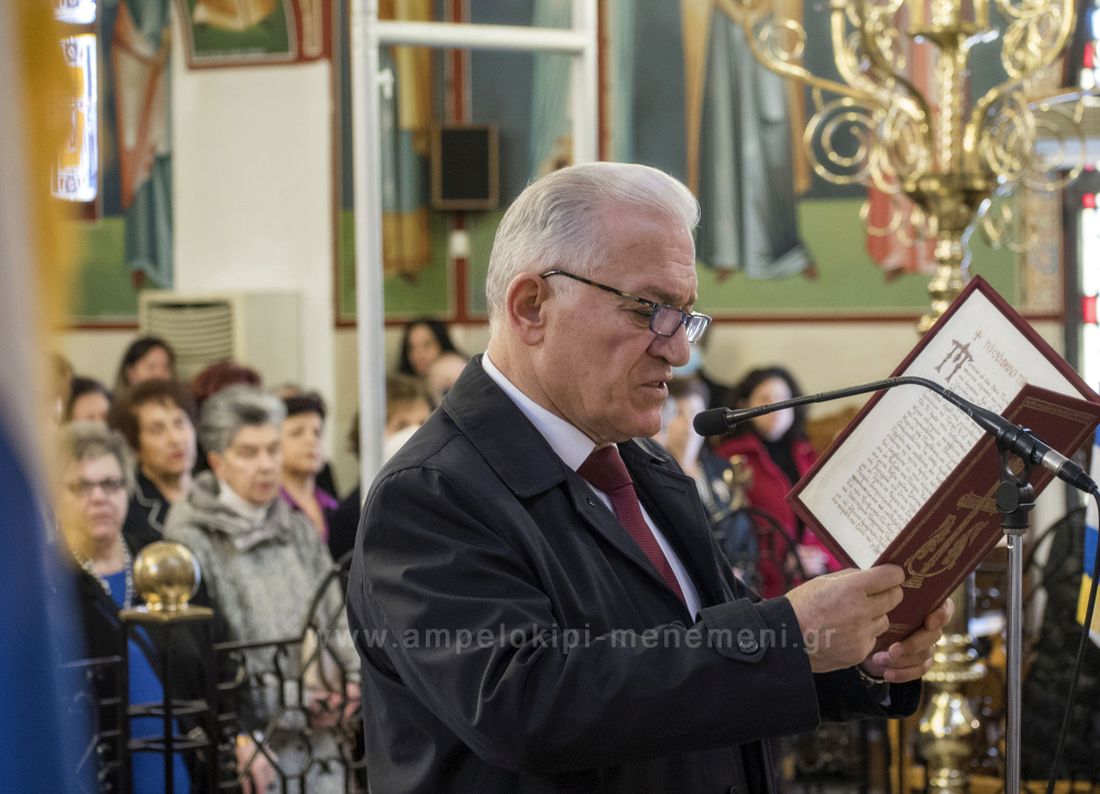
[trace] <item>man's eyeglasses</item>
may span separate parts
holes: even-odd
[[[80,479],[69,482],[65,486],[69,492],[75,496],[86,498],[90,496],[96,488],[100,488],[106,496],[113,496],[126,487],[126,480],[117,478],[107,478],[102,480],[94,481]]]
[[[664,337],[672,337],[681,325],[685,327],[687,340],[693,343],[699,341],[711,323],[712,318],[706,314],[689,313],[675,307],[650,301],[560,269],[552,269],[540,274],[544,278],[556,275],[561,275],[649,307],[651,311],[649,317],[649,328],[654,334]]]

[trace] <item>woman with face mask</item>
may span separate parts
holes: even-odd
[[[811,531],[803,526],[786,501],[786,497],[793,486],[813,465],[817,457],[806,437],[804,409],[800,407],[778,411],[760,416],[740,426],[733,435],[720,443],[716,451],[722,458],[743,455],[752,473],[752,480],[746,494],[750,506],[774,522],[779,532],[764,533],[759,540],[759,557],[757,565],[759,593],[765,597],[779,596],[806,577],[840,569],[840,564]],[[731,391],[730,404],[737,408],[751,408],[801,396],[802,392],[791,373],[778,365],[750,371]]]

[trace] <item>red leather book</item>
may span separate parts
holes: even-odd
[[[1000,481],[1001,460],[995,441],[962,412],[931,391],[918,386],[903,386],[875,394],[788,496],[794,510],[839,559],[862,569],[881,562],[901,565],[907,573],[904,601],[890,615],[891,629],[879,639],[878,650],[907,635],[974,570],[1004,535],[994,496]],[[1056,352],[983,279],[976,277],[892,374],[922,376],[938,382],[967,399],[1029,429],[1049,445],[1070,457],[1089,439],[1100,420],[1100,399]],[[1036,465],[1029,478],[1038,495],[1053,476]]]

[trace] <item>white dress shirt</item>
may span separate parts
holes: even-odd
[[[485,352],[480,360],[484,371],[508,396],[542,435],[567,466],[576,471],[596,448],[596,444],[579,429],[535,402],[504,376]],[[668,561],[679,584],[689,612],[693,618],[697,616],[701,605],[699,595],[683,563],[645,508],[640,505],[643,516]],[[613,511],[611,499],[606,493],[589,484],[588,485],[609,510]]]

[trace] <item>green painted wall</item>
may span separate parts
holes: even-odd
[[[77,222],[75,237],[78,255],[75,281],[73,285],[71,314],[79,320],[91,319],[101,321],[119,320],[124,321],[134,320],[137,310],[137,292],[133,286],[131,272],[124,262],[124,224],[121,215],[94,222],[85,221]]]
[[[821,199],[799,202],[800,232],[816,263],[817,279],[799,277],[775,281],[752,281],[736,272],[720,282],[709,268],[700,268],[700,310],[720,315],[756,316],[780,313],[902,314],[907,316],[927,310],[927,276],[903,275],[888,279],[866,252],[866,235],[858,214],[862,199]],[[485,315],[484,282],[493,235],[503,212],[468,214],[465,221],[470,234],[472,255],[469,271],[470,314]],[[973,260],[970,271],[980,274],[1011,302],[1015,298],[1017,277],[1016,256],[1006,249],[993,250],[977,234],[972,241]]]
[[[712,270],[700,268],[700,310],[717,314],[756,316],[772,313],[798,313],[879,314],[895,312],[907,315],[927,309],[927,276],[901,275],[888,279],[866,252],[866,235],[859,217],[860,199],[803,200],[798,206],[800,234],[816,265],[817,278],[798,277],[776,281],[753,281],[735,273],[720,283]],[[1016,274],[1015,255],[1006,249],[993,250],[977,237],[972,242],[973,261],[970,272],[979,273],[1010,301],[1015,294]]]
[[[927,277],[907,275],[887,279],[866,253],[865,236],[858,214],[860,199],[817,199],[799,203],[800,232],[817,266],[817,279],[799,277],[777,281],[752,281],[736,273],[721,281],[708,268],[700,268],[700,311],[726,316],[765,316],[771,314],[825,313],[852,314],[911,314],[925,310]],[[76,318],[96,320],[132,320],[136,314],[137,294],[123,260],[123,224],[120,217],[93,222],[78,222],[77,237],[81,254],[72,312]],[[443,213],[432,213],[433,258],[429,266],[413,280],[397,277],[387,279],[383,287],[387,318],[398,320],[420,315],[453,316],[451,280],[453,274],[446,257],[447,219]],[[502,211],[466,214],[471,246],[467,315],[477,317],[485,316],[484,280],[495,230]],[[1012,303],[1016,295],[1017,275],[1016,256],[1006,249],[992,250],[977,234],[973,240],[972,272],[979,273]],[[339,318],[355,318],[354,235],[350,213],[346,213],[341,226],[344,235],[337,275]]]
[[[387,319],[406,319],[421,315],[450,315],[450,282],[451,274],[447,259],[447,218],[441,213],[431,213],[430,230],[433,241],[431,263],[412,280],[401,277],[386,278],[384,282],[384,303]],[[354,223],[351,210],[346,210],[343,215],[340,227],[342,236],[337,273],[338,303],[338,320],[355,320]]]

